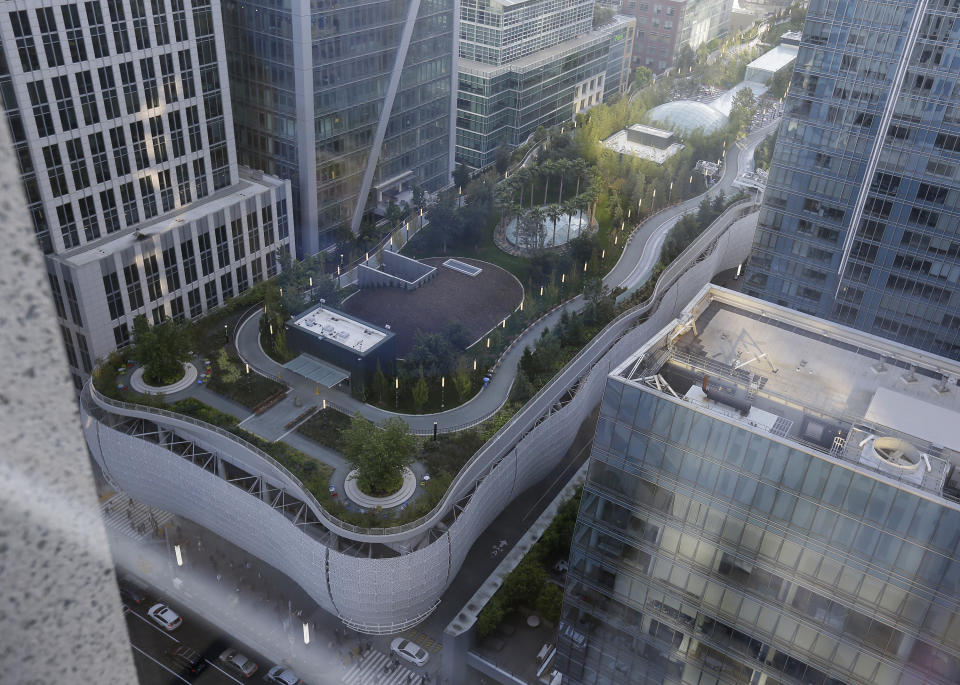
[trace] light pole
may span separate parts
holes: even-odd
[[[399,409],[398,408],[399,398],[399,378],[395,376],[395,408]]]
[[[441,375],[441,410],[443,410],[445,405],[445,377]]]

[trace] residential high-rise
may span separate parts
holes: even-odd
[[[623,0],[621,11],[636,18],[637,23],[632,60],[633,67],[645,66],[655,73],[661,73],[673,67],[679,51],[687,47],[695,51],[700,45],[725,35],[729,31],[733,0],[663,0],[656,2],[645,0]]]
[[[291,180],[298,229],[297,246],[302,254],[313,254],[339,240],[346,228],[356,232],[363,220],[383,211],[390,200],[409,200],[415,185],[432,192],[449,183],[453,164],[452,108],[455,73],[454,0],[379,0],[370,3],[248,0],[224,0],[223,8],[239,162]]]
[[[540,126],[546,127],[572,119],[575,115],[624,92],[629,84],[634,19],[618,15],[603,26],[593,28],[594,0],[465,0],[460,4],[459,83],[456,104],[457,109],[456,160],[474,168],[486,167],[493,162],[498,146],[518,146]]]
[[[960,89],[955,88],[960,74],[960,61],[953,59],[958,34],[960,3],[905,0],[877,4],[863,0],[840,0],[836,2],[811,2],[768,180],[753,253],[745,271],[744,292],[952,358],[960,358]]]
[[[558,640],[558,663],[566,683],[754,683],[766,685],[923,683],[941,685],[960,682],[960,479],[956,473],[960,462],[960,363],[727,290],[706,285],[682,313],[608,376],[573,541]]]
[[[43,250],[68,356],[77,386],[96,360],[130,341],[133,317],[144,313],[153,323],[197,317],[277,270],[276,250],[291,248],[288,183],[237,167],[219,5],[214,0],[90,0],[84,3],[19,0],[5,3],[0,18],[3,63],[0,67],[0,88],[37,238]]]

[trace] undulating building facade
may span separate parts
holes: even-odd
[[[347,229],[357,232],[362,221],[393,200],[409,200],[415,185],[431,192],[449,183],[453,164],[452,106],[456,69],[454,0],[380,0],[376,2],[317,3],[303,0],[281,3],[258,0],[224,0],[223,10],[239,162],[291,181],[298,229],[297,244],[300,255],[313,254],[337,241]]]
[[[566,683],[753,683],[765,685],[921,683],[943,685],[960,681],[960,493],[956,469],[960,462],[960,365],[944,358],[720,288],[706,286],[678,316],[608,375],[573,542],[558,641],[558,665]]]
[[[84,3],[25,0],[5,3],[0,18],[3,63],[0,67],[0,89],[38,242],[43,249],[67,353],[77,386],[98,359],[130,341],[133,317],[143,314],[154,323],[197,317],[276,271],[276,250],[292,248],[289,185],[279,179],[240,169],[236,159],[219,4],[210,0],[92,0]]]
[[[903,0],[878,4],[859,0],[811,2],[769,176],[754,249],[746,271],[744,292],[956,359],[960,357],[960,109],[958,42],[960,27],[958,3]]]
[[[518,146],[539,126],[547,127],[573,118],[576,114],[625,91],[629,83],[634,19],[619,15],[604,26],[592,28],[594,0],[493,0],[487,4],[469,0],[461,4],[459,52],[459,83],[456,104],[456,161],[479,169],[493,163],[496,150],[501,145]]]

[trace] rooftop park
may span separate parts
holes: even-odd
[[[280,274],[234,298],[200,320],[148,326],[145,319],[135,327],[133,346],[114,353],[95,373],[94,382],[99,392],[117,399],[170,409],[223,428],[257,445],[291,471],[330,514],[352,525],[386,527],[414,520],[434,509],[461,468],[501,426],[622,310],[646,299],[658,274],[723,211],[730,201],[721,195],[682,218],[667,237],[652,278],[629,302],[616,303],[616,294],[603,281],[638,223],[666,206],[703,192],[707,181],[693,170],[698,159],[720,159],[737,138],[739,122],[709,135],[696,130],[683,136],[684,149],[661,165],[607,150],[599,142],[618,130],[642,120],[649,109],[670,97],[671,80],[661,79],[616,102],[595,107],[574,123],[537,131],[532,147],[498,157],[498,166],[473,176],[458,168],[458,184],[428,201],[421,193],[412,207],[393,209],[388,229],[423,209],[425,225],[402,250],[411,257],[457,256],[497,265],[517,278],[523,290],[519,305],[477,340],[454,321],[414,336],[393,376],[380,369],[351,390],[357,399],[385,410],[414,414],[449,409],[474,397],[508,348],[535,322],[578,295],[585,296],[577,311],[556,312],[548,327],[526,340],[507,401],[497,413],[479,425],[430,438],[412,437],[400,417],[373,428],[369,420],[318,403],[290,429],[292,437],[266,441],[238,424],[286,390],[284,384],[255,372],[240,357],[233,343],[237,323],[246,314],[261,308],[259,344],[277,363],[293,357],[286,343],[284,326],[290,317],[324,299],[331,307],[348,307],[353,288],[340,288],[339,257],[327,255],[296,261],[282,256]],[[400,511],[349,510],[329,490],[334,469],[311,451],[310,444],[336,451],[357,471],[360,490],[373,495],[395,491],[399,472],[413,461],[431,475],[418,497]],[[126,381],[132,363],[139,361],[150,384],[174,381],[185,360],[200,365],[204,378],[183,396],[165,398],[133,392]],[[496,239],[514,219],[517,250],[504,251]],[[371,231],[352,241],[353,253],[379,244]],[[567,238],[566,218],[583,217],[582,230]]]

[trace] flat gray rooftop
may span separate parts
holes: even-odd
[[[816,450],[870,467],[888,467],[886,462],[873,463],[873,444],[890,459],[905,456],[889,445],[907,450],[903,464],[885,469],[899,480],[939,492],[960,463],[960,363],[714,286],[706,286],[675,321],[612,374],[672,393],[705,409]]]

